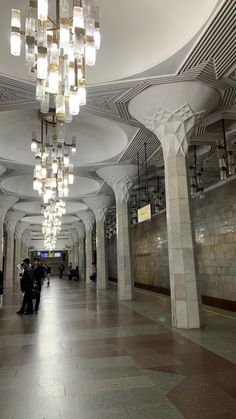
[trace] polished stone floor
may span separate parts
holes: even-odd
[[[204,307],[205,327],[200,331],[176,331],[171,328],[169,299],[141,291],[136,291],[137,297],[133,302],[118,303],[115,286],[97,296],[93,284],[86,289],[83,285],[54,278],[48,288],[44,286],[40,310],[32,316],[19,316],[15,314],[20,305],[21,294],[9,292],[5,295],[0,313],[0,419],[77,419],[93,419],[198,418],[227,419],[236,418],[236,315],[219,311]]]

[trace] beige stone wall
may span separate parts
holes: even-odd
[[[206,193],[205,200],[193,199],[194,221],[197,252],[197,257],[199,276],[201,291],[203,295],[236,301],[236,179]]]
[[[198,272],[198,276],[200,283],[201,294],[206,296],[229,300],[236,301],[236,179],[225,184],[206,193],[205,199],[201,200],[197,198],[192,200],[194,220],[194,227],[196,239],[196,248]],[[134,270],[134,278],[136,282],[158,287],[169,288],[168,256],[166,222],[166,214],[164,212],[154,217],[150,221],[134,225],[130,228],[133,264]],[[117,278],[116,265],[116,236],[108,242],[109,264],[109,277]]]

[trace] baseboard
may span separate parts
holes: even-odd
[[[206,296],[202,295],[202,304],[210,306],[220,308],[222,309],[231,311],[236,312],[236,301],[227,300],[214,297]],[[170,296],[170,289],[156,286],[152,286],[152,285],[135,282],[135,287],[146,290],[165,295]],[[117,278],[113,278],[109,277],[109,280],[113,282],[117,283]]]
[[[231,311],[236,312],[236,301],[222,299],[214,297],[206,296],[202,296],[202,303],[206,305],[215,307]]]

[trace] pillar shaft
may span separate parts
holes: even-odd
[[[129,231],[128,205],[125,199],[122,202],[118,201],[116,209],[117,213],[117,258],[118,280],[118,298],[121,300],[132,300],[134,293],[134,287],[132,275],[130,242]]]
[[[10,230],[8,230],[7,235],[6,255],[5,275],[6,280],[5,284],[6,288],[11,288],[13,287],[14,267],[14,231]]]
[[[186,160],[189,139],[193,128],[200,113],[194,114],[188,104],[186,104],[174,112],[170,112],[166,110],[158,108],[154,116],[145,119],[146,126],[154,132],[161,142],[163,150],[165,169],[166,202],[167,218],[168,244],[171,298],[172,316],[172,323],[174,327],[187,329],[194,328],[199,328],[201,325],[200,296],[198,287],[195,257],[195,244],[193,235],[190,208],[190,198]]]
[[[105,223],[104,221],[100,221],[96,223],[96,230],[97,238],[96,236],[97,243],[96,241],[97,255],[97,289],[103,290],[107,289],[108,285],[108,271],[107,264],[106,243],[106,238]]]
[[[83,280],[85,280],[85,252],[84,237],[79,240],[79,268],[80,278]]]
[[[21,235],[20,237],[19,235],[15,237],[15,248],[14,265],[15,270],[14,275],[14,283],[17,283],[18,281],[19,276],[18,273],[17,265],[21,263],[22,259],[21,258]]]
[[[189,193],[186,160],[185,156],[180,155],[176,157],[170,155],[165,161],[166,197],[167,222],[168,240],[169,262],[171,295],[172,313],[172,324],[178,328],[198,328],[200,325],[200,301],[197,283],[197,279],[195,259],[195,252],[190,210]]]
[[[86,283],[90,283],[91,270],[91,266],[93,261],[93,256],[92,247],[93,249],[92,242],[92,229],[87,229],[86,232]]]

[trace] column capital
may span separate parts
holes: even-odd
[[[15,227],[19,220],[23,218],[25,214],[20,211],[9,210],[6,215],[5,222],[5,226],[8,234],[9,233],[14,233]]]
[[[79,211],[78,214],[79,217],[83,222],[85,226],[86,232],[91,232],[93,228],[95,222],[95,218],[93,212],[90,210],[86,210],[84,211]]]
[[[187,102],[175,111],[168,111],[159,107],[158,107],[153,115],[149,117],[147,116],[143,118],[145,126],[155,134],[161,142],[164,155],[165,158],[171,155],[177,156],[179,155],[186,156],[188,148],[188,142],[193,128],[202,116],[203,112],[194,113]]]
[[[78,241],[78,234],[75,228],[74,228],[69,231],[71,236],[73,240],[73,245],[75,245]]]
[[[134,180],[137,175],[137,165],[126,164],[126,165],[109,166],[98,170],[97,174],[106,181],[109,186],[111,186],[115,194],[116,200],[117,203],[128,202],[129,196],[129,191],[133,184]]]
[[[28,227],[27,223],[21,222],[19,221],[16,226],[15,231],[15,239],[20,239],[23,233],[27,228]]]
[[[83,222],[81,221],[77,221],[79,222],[75,221],[77,222],[73,223],[73,226],[76,230],[78,234],[79,238],[79,240],[84,238],[85,234],[85,227]]]
[[[0,198],[0,217],[4,218],[6,214],[6,213],[18,200],[19,199],[13,196],[1,195]]]
[[[104,194],[100,194],[95,197],[89,197],[84,200],[85,202],[88,206],[94,212],[96,220],[97,223],[101,222],[105,222],[108,209],[113,204],[113,200],[111,196],[109,195]]]

